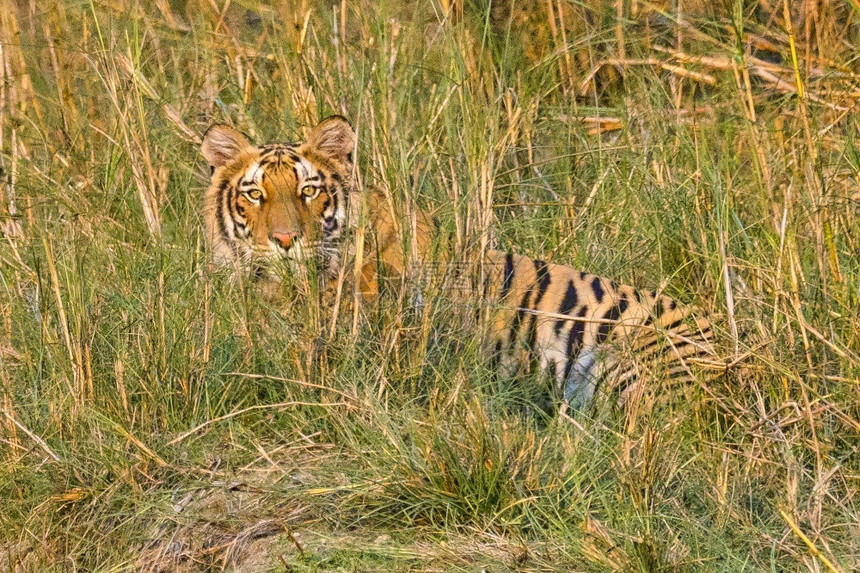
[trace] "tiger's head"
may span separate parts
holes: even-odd
[[[214,262],[222,265],[235,264],[261,273],[274,262],[284,260],[294,265],[318,254],[327,255],[329,267],[336,256],[336,243],[344,225],[346,210],[345,202],[352,170],[352,155],[356,139],[350,124],[341,116],[331,116],[318,124],[304,143],[254,145],[242,133],[223,125],[213,125],[204,135],[201,152],[211,166],[213,176],[204,200],[205,222]]]

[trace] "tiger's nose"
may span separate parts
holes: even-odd
[[[272,232],[270,235],[270,239],[274,242],[279,245],[284,249],[289,249],[293,241],[298,237],[298,233],[296,231],[284,232],[286,233],[278,232]]]

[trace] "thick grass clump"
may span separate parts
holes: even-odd
[[[465,1],[357,3],[159,0],[135,3],[62,1],[6,3],[0,13],[0,561],[0,571],[846,571],[860,569],[860,314],[860,148],[858,142],[860,7],[856,2],[513,2]],[[493,245],[668,293],[713,312],[725,355],[740,362],[727,379],[670,395],[659,381],[629,408],[557,417],[558,399],[541,376],[497,377],[488,364],[468,296],[454,290],[419,299],[414,286],[391,280],[379,304],[355,306],[349,280],[334,300],[311,279],[287,276],[277,300],[208,263],[200,210],[209,172],[199,153],[200,135],[214,121],[234,125],[259,142],[300,140],[317,121],[333,112],[348,117],[358,132],[356,189],[376,187],[410,210],[431,209],[452,254]]]

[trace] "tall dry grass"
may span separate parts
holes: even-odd
[[[858,72],[860,6],[854,0],[809,2],[535,2],[341,3],[184,0],[124,3],[108,1],[5,2],[0,10],[0,318],[0,526],[0,569],[12,571],[94,571],[563,570],[567,571],[768,570],[852,571],[860,564],[858,520],[860,331]],[[260,142],[298,139],[330,112],[349,116],[358,131],[358,187],[377,186],[406,210],[430,209],[461,251],[475,242],[564,262],[629,283],[658,287],[715,312],[727,353],[744,356],[744,370],[686,402],[652,408],[660,386],[628,412],[578,416],[563,425],[546,413],[547,391],[540,377],[499,381],[486,369],[475,334],[456,320],[455,296],[428,301],[423,314],[392,296],[375,309],[333,305],[299,280],[277,305],[207,266],[199,209],[209,173],[198,154],[199,134],[214,121],[233,123]]]

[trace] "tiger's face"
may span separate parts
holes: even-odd
[[[347,121],[339,116],[331,116],[316,126],[305,143],[253,145],[244,135],[226,126],[216,124],[205,133],[201,152],[212,167],[212,178],[204,202],[207,232],[215,263],[224,265],[232,263],[259,273],[280,259],[295,264],[319,254],[335,257],[337,240],[341,233],[346,213],[345,199],[351,175],[355,135]]]

